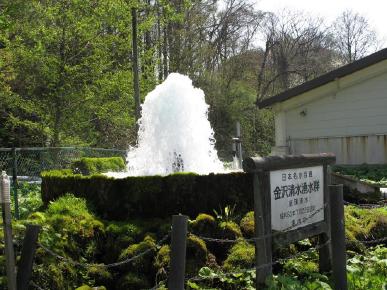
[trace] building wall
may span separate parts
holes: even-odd
[[[286,117],[287,135],[292,138],[307,138],[320,137],[343,136],[354,136],[374,134],[382,134],[387,133],[387,73],[382,75],[336,92],[313,102],[286,112]],[[304,117],[302,112],[305,112]]]
[[[291,139],[288,141],[290,154],[294,154],[296,155],[309,153],[330,152],[335,153],[336,157],[336,164],[361,164],[365,163],[372,164],[387,164],[387,135],[371,135],[367,136],[336,137],[303,139]]]
[[[380,75],[353,85],[344,89],[340,89],[340,83],[337,81],[337,89],[322,97],[285,111],[285,121],[288,150],[290,154],[314,153],[323,152],[332,152],[336,154],[338,164],[387,163],[387,73]]]

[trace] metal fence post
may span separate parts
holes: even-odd
[[[18,190],[17,171],[17,158],[16,149],[14,146],[12,149],[13,162],[12,179],[13,188],[14,202],[15,218],[18,219],[19,219],[19,214],[18,195]]]
[[[187,223],[188,217],[183,215],[174,215],[172,218],[171,251],[170,274],[168,280],[168,290],[183,290],[185,282],[185,275],[186,253],[187,227]]]
[[[37,225],[32,225],[28,224],[26,229],[26,233],[24,238],[22,251],[20,261],[18,266],[17,279],[17,290],[28,290],[29,286],[30,280],[32,273],[33,262],[36,249],[39,232],[41,227]]]
[[[346,261],[345,227],[344,220],[343,185],[329,185],[330,202],[331,220],[330,226],[331,228],[331,240],[332,262],[332,273],[334,285],[334,289],[339,290],[347,290]]]
[[[6,263],[7,283],[9,290],[16,290],[16,275],[15,260],[13,244],[12,237],[12,222],[10,202],[10,181],[4,170],[1,175],[0,189],[0,197],[2,208],[2,214],[4,230],[5,252]]]

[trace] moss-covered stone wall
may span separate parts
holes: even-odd
[[[128,177],[123,179],[115,179],[100,175],[85,176],[78,174],[73,174],[69,171],[56,171],[42,172],[42,199],[46,204],[67,193],[71,193],[79,197],[83,197],[91,203],[102,217],[107,219],[122,220],[139,217],[143,218],[154,217],[165,217],[180,213],[193,217],[200,213],[213,213],[214,209],[222,208],[228,205],[236,205],[237,212],[246,212],[253,209],[253,182],[252,175],[243,173],[199,175],[191,174],[176,174],[165,176]]]

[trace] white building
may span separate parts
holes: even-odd
[[[383,164],[387,163],[387,48],[335,70],[270,98],[264,100],[257,104],[259,108],[272,107],[275,113],[275,146],[272,150],[273,155],[330,152],[335,153],[337,158],[336,164]]]

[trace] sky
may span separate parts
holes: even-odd
[[[254,0],[259,10],[275,12],[287,8],[293,10],[298,10],[305,11],[317,16],[325,18],[330,23],[343,11],[349,9],[359,13],[367,19],[370,25],[377,33],[383,44],[383,48],[387,46],[387,0]]]

